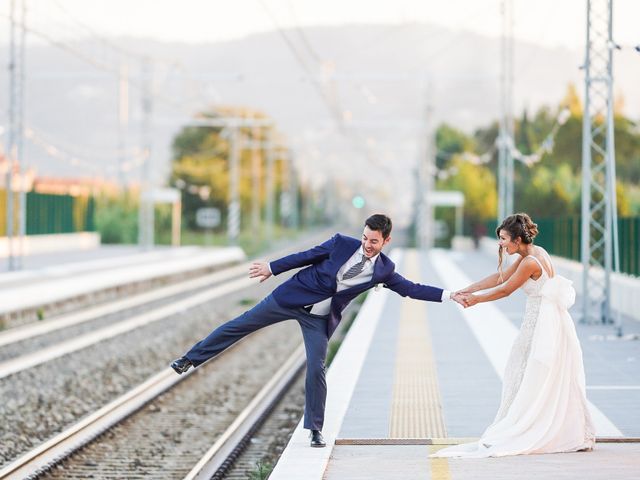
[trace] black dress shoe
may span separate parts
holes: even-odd
[[[312,447],[321,448],[326,446],[326,444],[322,434],[319,430],[312,430],[311,433],[311,439],[310,446]]]
[[[176,373],[181,374],[186,372],[189,368],[193,366],[193,365],[189,359],[183,356],[175,360],[170,364],[171,368],[173,368]]]

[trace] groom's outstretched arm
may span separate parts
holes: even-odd
[[[338,235],[336,233],[332,238],[321,244],[308,250],[290,255],[284,257],[269,263],[269,267],[272,274],[276,275],[289,270],[317,263],[329,257],[330,254],[334,247]]]
[[[391,276],[389,280],[385,282],[384,286],[401,295],[416,299],[428,301],[439,302],[443,301],[443,294],[444,290],[440,288],[412,282],[396,272],[394,272]]]

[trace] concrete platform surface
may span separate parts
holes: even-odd
[[[520,327],[526,299],[521,291],[504,299],[464,309],[453,302],[431,303],[401,297],[385,288],[369,294],[332,364],[327,375],[328,393],[324,433],[327,449],[309,448],[308,432],[299,425],[271,475],[270,480],[327,479],[503,479],[640,479],[640,381],[640,323],[627,318],[624,323],[625,336],[615,338],[613,326],[575,323],[583,351],[587,383],[587,398],[598,438],[608,440],[597,444],[593,452],[505,457],[496,459],[429,459],[429,455],[447,443],[465,442],[480,436],[494,418],[500,403],[503,373],[511,347]],[[399,272],[411,280],[452,290],[459,289],[496,271],[496,257],[481,251],[459,252],[435,250],[428,253],[406,250],[394,250],[391,255]],[[574,308],[571,312],[575,319],[580,318]],[[612,438],[621,443],[607,443]]]
[[[119,255],[101,257],[83,261],[76,261],[33,269],[14,272],[6,272],[0,275],[0,314],[49,304],[97,291],[182,273],[194,270],[234,264],[247,258],[240,247],[219,247],[206,249],[194,247],[180,247],[172,249],[159,249],[147,252],[127,253]]]
[[[323,476],[323,480],[368,480],[372,479],[389,480],[544,480],[607,480],[640,478],[640,444],[600,444],[594,451],[562,454],[531,455],[483,459],[431,459],[428,455],[443,447],[438,446],[416,445],[404,446],[338,445],[333,448],[330,462]]]

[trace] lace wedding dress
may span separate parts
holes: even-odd
[[[551,278],[536,258],[531,256],[541,267],[542,273],[538,280],[528,279],[521,287],[527,296],[526,309],[520,331],[515,341],[505,370],[501,403],[493,424],[489,426],[477,442],[452,446],[435,453],[431,457],[465,457],[476,458],[514,455],[579,451],[593,448],[595,441],[595,432],[587,406],[585,391],[585,379],[581,348],[568,309],[575,301],[575,292],[569,280],[557,275]]]

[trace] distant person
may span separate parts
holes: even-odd
[[[526,308],[521,328],[512,348],[504,375],[501,404],[494,421],[476,442],[447,447],[431,456],[437,457],[498,457],[512,455],[568,452],[593,450],[595,442],[595,432],[587,405],[582,350],[568,309],[575,301],[575,292],[570,281],[556,274],[549,255],[544,249],[532,243],[539,230],[527,214],[519,213],[506,218],[496,230],[499,241],[499,271],[459,291],[468,306],[500,299],[521,288],[527,296]],[[503,272],[501,268],[503,253],[520,255],[516,261]],[[492,289],[479,295],[473,293],[487,289]]]
[[[477,251],[480,247],[480,242],[482,238],[486,235],[487,231],[487,230],[486,226],[482,223],[477,223],[474,225],[473,232],[473,237],[474,247]]]
[[[325,361],[329,339],[338,326],[344,309],[354,298],[380,283],[401,295],[427,301],[440,302],[447,298],[458,299],[440,288],[413,283],[395,272],[395,264],[381,251],[391,240],[392,221],[386,215],[376,214],[366,220],[361,240],[338,234],[315,248],[266,263],[256,262],[250,267],[249,276],[264,281],[270,277],[296,268],[305,267],[279,286],[269,295],[250,310],[217,328],[205,338],[196,344],[184,355],[171,363],[171,367],[179,374],[186,372],[191,366],[197,367],[218,354],[245,336],[261,328],[289,319],[297,320],[301,328],[307,356],[305,395],[304,428],[311,430],[311,447],[325,447],[325,442],[321,432],[323,428],[327,388],[325,378]]]

